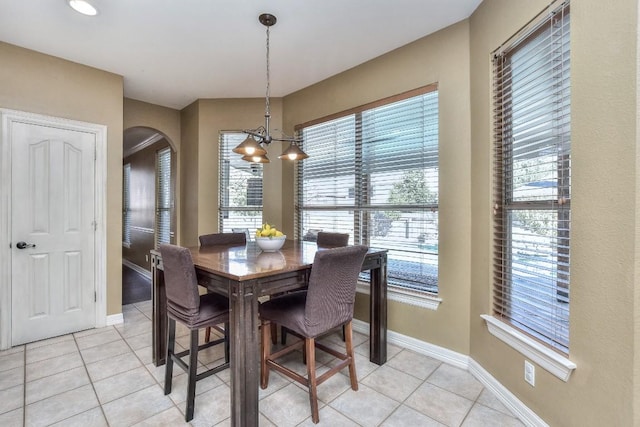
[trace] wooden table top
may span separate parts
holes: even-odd
[[[245,245],[231,246],[189,247],[195,266],[199,269],[231,279],[239,281],[271,276],[277,274],[306,269],[311,267],[316,251],[320,249],[315,242],[286,240],[282,248],[275,252],[263,252],[255,242],[249,242]],[[387,250],[370,248],[368,254],[376,254]]]

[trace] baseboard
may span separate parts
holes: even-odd
[[[548,427],[548,424],[532,411],[478,363],[474,360],[470,358],[469,368],[469,372],[490,391],[517,417],[527,426],[536,427]]]
[[[435,345],[392,331],[388,330],[387,335],[387,340],[389,344],[393,344],[433,358],[456,367],[467,370],[471,374],[490,391],[517,417],[527,426],[536,427],[549,427],[546,423],[532,411],[505,387],[500,383],[486,370],[469,356]],[[369,323],[358,320],[353,318],[353,330],[368,336],[369,334]]]
[[[124,323],[123,313],[117,313],[119,314],[109,315],[107,316],[106,323],[107,326],[120,324]]]
[[[132,269],[150,280],[152,279],[151,274],[151,272],[126,259],[123,259],[122,262],[123,265]]]
[[[401,347],[409,349],[417,353],[422,354],[468,371],[469,363],[469,357],[460,353],[435,345],[392,331],[388,330],[387,335],[387,339],[388,343],[397,345]],[[353,318],[353,330],[369,336],[369,324]]]

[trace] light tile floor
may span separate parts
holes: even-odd
[[[151,303],[145,302],[124,306],[124,324],[71,334],[16,347],[0,352],[0,426],[182,426],[230,426],[230,407],[229,369],[197,382],[194,418],[189,425],[184,422],[186,376],[180,368],[174,368],[173,392],[165,397],[163,393],[163,367],[157,368],[151,363]],[[359,392],[350,389],[347,373],[336,375],[319,387],[320,426],[523,426],[505,407],[468,372],[414,352],[390,345],[388,349],[388,361],[383,367],[368,362],[368,337],[355,333],[356,363],[359,380]],[[269,387],[260,391],[260,426],[312,426],[307,391],[300,386],[272,371]],[[203,351],[199,357],[200,369],[216,365],[222,357],[222,349],[218,346]],[[328,369],[336,359],[319,353],[319,371]],[[301,372],[305,370],[300,357],[293,355],[288,362],[291,368]],[[178,328],[178,343],[184,347],[188,342],[187,329]],[[339,333],[324,339],[330,345],[341,345]]]

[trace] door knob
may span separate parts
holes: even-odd
[[[16,247],[19,249],[31,248],[35,248],[37,246],[34,244],[30,244],[23,241],[21,241],[16,244]]]

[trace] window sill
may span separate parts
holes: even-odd
[[[536,363],[544,369],[565,382],[567,382],[572,372],[576,369],[577,365],[565,357],[548,348],[514,328],[490,315],[483,314],[481,316],[486,322],[488,330],[490,333]]]
[[[442,300],[442,299],[427,293],[402,289],[394,286],[395,287],[388,287],[388,293],[387,298],[389,300],[433,310],[437,310]],[[357,292],[368,295],[370,295],[370,285],[366,282],[358,282],[357,288]]]

